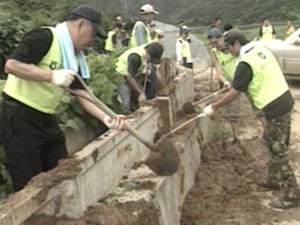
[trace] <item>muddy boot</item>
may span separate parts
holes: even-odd
[[[300,202],[300,198],[298,199],[291,199],[287,200],[281,199],[277,199],[271,202],[270,205],[272,207],[278,209],[287,209],[294,208],[298,207]]]
[[[284,199],[278,199],[272,202],[270,205],[275,208],[282,209],[286,209],[298,207],[300,202],[300,190],[297,184],[295,177],[292,177],[286,181],[284,185],[285,185],[285,194],[283,198]]]

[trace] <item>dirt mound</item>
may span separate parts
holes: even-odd
[[[182,221],[182,225],[205,225],[244,224],[259,225],[268,222],[268,216],[272,217],[275,212],[261,205],[262,199],[258,192],[256,183],[263,180],[264,175],[260,160],[255,160],[249,155],[244,153],[245,149],[237,144],[225,143],[219,142],[208,146],[202,153],[202,163],[196,178],[196,183],[194,187],[187,197],[183,210]],[[264,148],[263,144],[258,140],[251,140],[243,143],[244,146],[249,146],[248,151],[257,148]]]
[[[41,215],[30,218],[24,225],[39,225],[43,224],[48,225],[159,225],[159,212],[155,206],[150,204],[143,201],[137,202],[129,202],[121,204],[117,203],[103,204],[89,207],[82,218],[75,220],[62,217],[61,218],[57,218],[44,215]]]

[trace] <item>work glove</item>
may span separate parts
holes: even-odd
[[[74,79],[76,75],[76,72],[72,70],[66,69],[62,69],[60,70],[55,70],[52,72],[52,76],[51,83],[52,83],[58,86],[63,87],[69,87],[72,82]]]
[[[226,80],[223,84],[224,88],[229,89],[231,87],[231,83],[230,82]]]
[[[144,93],[140,93],[142,94],[139,94],[138,101],[140,106],[144,104],[147,100],[147,98],[145,94]]]
[[[203,110],[203,114],[206,116],[210,116],[213,115],[215,111],[214,110],[212,107],[212,105],[210,105],[206,106]]]
[[[115,118],[113,119],[110,117],[106,115],[103,120],[104,124],[110,129],[117,130],[124,130],[125,128],[125,116],[121,115],[119,115]]]

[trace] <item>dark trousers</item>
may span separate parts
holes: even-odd
[[[0,113],[0,130],[9,170],[13,183],[14,191],[18,191],[24,187],[32,177],[44,171],[47,171],[53,168],[58,164],[58,160],[64,158],[67,154],[64,135],[59,126],[55,116],[43,113],[36,110],[16,101],[7,99],[2,102]]]
[[[157,80],[156,69],[153,65],[151,68],[151,72],[147,79],[145,94],[148,100],[152,99],[156,97],[156,88],[157,84],[156,86]]]
[[[189,62],[188,64],[187,59],[186,57],[183,57],[183,66],[190,69],[193,69],[193,63]]]

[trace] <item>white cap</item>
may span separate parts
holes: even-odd
[[[158,14],[158,11],[154,10],[153,6],[149,4],[144,4],[146,5],[141,6],[140,10],[140,14],[145,14],[149,13]]]
[[[162,30],[160,29],[156,29],[154,30],[157,35],[163,36],[164,34]]]

